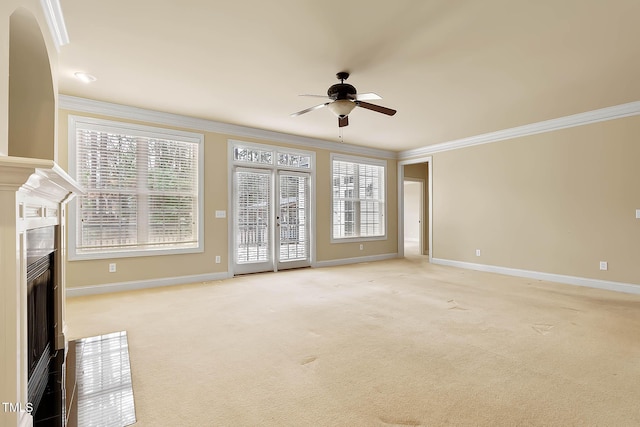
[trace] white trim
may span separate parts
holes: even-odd
[[[632,102],[521,126],[426,146],[397,153],[393,151],[333,142],[319,139],[294,135],[202,119],[94,100],[60,94],[58,102],[59,108],[69,110],[165,125],[226,134],[243,137],[266,139],[276,142],[287,143],[294,145],[390,159],[404,159],[499,141],[599,122],[632,116],[640,115],[640,101]]]
[[[101,251],[94,253],[76,253],[76,237],[77,203],[75,199],[69,204],[68,219],[68,261],[95,259],[105,259],[148,256],[173,255],[192,253],[203,253],[205,248],[204,233],[205,220],[204,213],[204,179],[205,139],[204,134],[149,126],[124,122],[113,121],[84,116],[68,115],[68,164],[69,176],[77,176],[76,153],[76,129],[79,124],[86,129],[111,132],[117,130],[128,135],[155,138],[162,138],[197,144],[198,148],[198,246],[181,248],[179,244],[175,247],[163,248],[116,249],[108,251]]]
[[[235,167],[233,159],[233,144],[232,140],[227,140],[227,209],[226,207],[227,213],[227,258],[228,262],[227,269],[228,273],[232,278],[235,274],[235,246],[234,223],[235,219],[234,204],[235,203],[233,191],[234,185],[233,178],[234,167]]]
[[[355,163],[359,163],[370,164],[370,165],[387,167],[387,161],[383,159],[379,159],[359,156],[346,155],[338,153],[333,153],[333,151],[330,155],[330,159],[331,161],[335,160],[344,161]]]
[[[56,48],[59,52],[61,46],[63,46],[69,43],[69,39],[62,10],[60,5],[59,0],[41,0],[41,5]]]
[[[188,284],[192,284],[202,282],[207,282],[227,279],[232,277],[227,271],[220,273],[214,273],[154,279],[114,283],[107,284],[86,286],[70,288],[65,289],[67,298],[118,292],[152,288]]]
[[[444,259],[432,258],[431,263],[467,269],[488,272],[533,279],[567,284],[633,294],[640,294],[640,284],[636,284],[608,281],[572,276],[518,269],[458,261]]]
[[[348,153],[392,159],[397,158],[396,151],[385,150],[328,141],[278,132],[225,123],[163,112],[93,100],[65,95],[58,95],[58,108],[80,112],[103,115],[124,119],[135,120],[163,125],[224,134],[240,137],[264,139],[278,143],[292,144],[297,146],[328,150],[333,150]]]
[[[73,131],[78,124],[82,124],[84,129],[101,132],[112,132],[116,131],[125,133],[131,136],[137,136],[150,138],[169,139],[177,140],[192,143],[202,144],[204,141],[204,135],[200,133],[178,130],[119,121],[100,119],[91,117],[74,115],[69,115],[69,124],[73,126]]]
[[[404,166],[410,164],[427,163],[427,178],[428,200],[428,243],[427,254],[429,257],[429,262],[432,262],[433,246],[433,168],[432,166],[433,160],[432,156],[418,158],[398,161],[397,172],[398,170],[398,188],[397,192],[398,208],[398,251],[399,257],[404,257],[404,170]]]
[[[398,154],[398,159],[406,159],[412,157],[474,146],[509,139],[516,138],[573,127],[626,117],[640,115],[640,101],[628,103],[586,112],[558,118],[488,133],[473,136],[410,150],[403,151]]]
[[[398,258],[398,253],[390,253],[388,254],[373,255],[367,256],[357,257],[337,259],[335,260],[319,261],[311,265],[315,268],[320,268],[352,264],[368,262],[373,262],[385,260]]]

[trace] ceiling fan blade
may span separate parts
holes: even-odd
[[[360,101],[356,101],[356,105],[361,107],[367,109],[381,113],[391,116],[393,116],[397,111],[392,109],[365,102]]]
[[[333,99],[333,98],[326,95],[322,95],[308,94],[301,94],[297,96],[301,96],[310,97],[322,98],[329,99]]]
[[[360,94],[356,94],[354,99],[359,101],[376,100],[382,99],[383,98],[374,93],[364,93]]]
[[[338,123],[339,127],[343,127],[348,126],[349,122],[348,120],[348,116],[343,116],[345,117],[339,117],[338,119]]]
[[[293,113],[289,116],[293,117],[297,117],[298,116],[309,112],[315,110],[322,108],[331,103],[328,102],[326,103],[320,104],[295,113]]]

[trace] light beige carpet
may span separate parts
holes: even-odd
[[[217,282],[70,299],[66,308],[70,339],[127,330],[138,426],[430,426],[449,425],[640,426],[640,296],[429,265],[422,257],[348,266],[250,275]]]

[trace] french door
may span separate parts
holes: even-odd
[[[310,244],[309,209],[310,173],[268,169],[236,167],[233,172],[233,234],[234,270],[235,274],[242,274],[310,266]]]

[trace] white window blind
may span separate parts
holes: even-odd
[[[260,171],[237,171],[235,175],[235,211],[236,217],[235,230],[237,242],[235,255],[237,263],[241,264],[246,263],[267,262],[271,248],[269,229],[269,221],[271,217],[270,194],[270,183],[271,177],[268,172]]]
[[[332,235],[333,239],[368,237],[381,237],[385,235],[385,222],[384,218],[385,208],[385,169],[384,165],[341,159],[337,157],[332,160],[332,200],[333,204]]]
[[[105,253],[159,249],[186,249],[199,247],[199,215],[200,209],[199,168],[200,144],[188,138],[174,137],[166,133],[155,135],[147,130],[142,131],[138,128],[127,129],[125,124],[114,126],[79,122],[75,127],[75,176],[86,192],[77,202],[75,233],[75,254]]]

